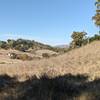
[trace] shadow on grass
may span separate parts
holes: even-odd
[[[69,74],[68,75],[60,76],[54,78],[50,78],[46,75],[44,75],[39,79],[35,76],[23,82],[19,82],[16,77],[13,78],[6,75],[4,75],[0,76],[0,100],[100,100],[100,79],[92,81],[93,82],[88,82],[88,76],[80,75],[72,76],[74,75]]]

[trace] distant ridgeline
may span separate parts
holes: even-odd
[[[85,37],[87,36],[82,37],[80,41],[80,36],[84,33],[80,32],[75,32],[71,35],[73,36],[74,34],[75,37],[71,42],[69,45],[70,46],[67,46],[63,48],[62,48],[58,46],[59,47],[55,47],[48,45],[38,42],[37,42],[33,40],[19,39],[15,40],[13,39],[9,39],[6,41],[0,41],[0,48],[5,49],[13,49],[25,52],[28,51],[35,50],[33,51],[38,50],[46,49],[61,53],[64,53],[70,50],[71,50],[71,46],[73,42],[75,46],[75,43],[78,42],[78,44],[76,44],[77,46],[80,42],[81,40],[81,44],[84,43],[86,43],[83,45],[87,45],[85,44],[90,43],[96,40],[100,40],[100,34],[95,34],[94,36],[90,37],[88,37],[84,39],[84,37]],[[77,41],[76,40],[77,38]]]
[[[25,52],[31,50],[37,50],[46,49],[51,50],[57,52],[64,52],[67,50],[59,48],[50,46],[50,45],[43,44],[35,41],[33,40],[19,39],[15,40],[11,39],[6,40],[8,41],[0,41],[0,48],[5,49],[13,49]]]

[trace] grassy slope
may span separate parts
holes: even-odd
[[[9,63],[5,64],[0,64],[0,73],[2,74],[6,73],[10,75],[16,75],[16,74],[20,76],[24,76],[36,74],[37,76],[40,75],[42,74],[40,73],[46,73],[51,76],[63,75],[67,73],[78,74],[78,73],[83,74],[85,73],[90,75],[93,80],[96,77],[100,77],[100,69],[99,71],[100,67],[100,41],[96,41],[92,43],[85,46],[84,47],[73,50],[65,54],[61,55],[60,56],[48,59],[45,59],[37,61],[24,61],[24,62],[16,60],[11,60],[9,61],[13,63],[7,64]],[[9,60],[6,56],[3,60],[3,58],[1,58],[2,62]]]

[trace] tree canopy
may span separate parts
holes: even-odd
[[[99,35],[100,33],[100,0],[96,0],[95,4],[97,8],[96,10],[96,14],[91,18],[93,19],[96,26],[99,27]]]
[[[88,33],[84,32],[73,32],[71,36],[73,40],[72,39],[71,45],[70,43],[71,48],[82,47],[80,46],[84,45],[86,38],[86,34]]]

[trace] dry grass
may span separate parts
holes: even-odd
[[[10,58],[7,55],[8,52],[15,52],[22,53],[22,52],[11,50],[0,50],[0,62],[7,62],[4,64],[0,64],[0,74],[5,74],[5,73],[12,76],[15,75],[19,75],[17,76],[24,77],[34,75],[34,74],[38,76],[38,78],[41,74],[46,73],[51,76],[63,75],[68,73],[77,74],[88,74],[92,80],[96,77],[96,78],[100,77],[100,46],[100,42],[98,41],[96,41],[83,47],[78,49],[73,50],[65,54],[55,57],[54,57],[47,59],[36,60],[28,61],[24,61],[8,59]],[[33,54],[29,54],[29,53],[27,54],[33,56]]]
[[[32,77],[27,79],[26,81],[21,82],[17,80],[17,77],[10,77],[7,75],[0,75],[0,100],[100,100],[100,79],[92,81],[91,82],[87,81],[88,76],[80,75],[74,75],[69,74],[62,76],[58,76],[54,78],[51,78],[46,75],[44,75],[39,78],[38,78],[35,76]]]

